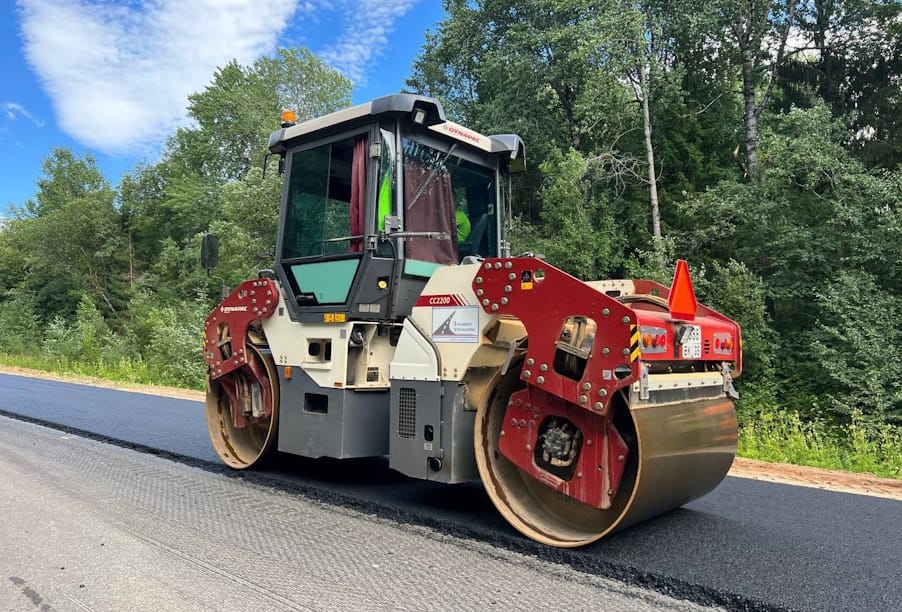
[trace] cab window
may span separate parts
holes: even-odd
[[[408,271],[433,269],[438,265],[452,264],[469,255],[492,257],[497,256],[497,205],[496,170],[465,159],[455,154],[455,147],[443,152],[411,138],[404,138],[402,143],[404,187],[404,230],[409,231],[446,232],[451,240],[431,240],[427,238],[412,238],[406,241],[406,256],[410,265],[405,266]]]
[[[363,219],[365,199],[366,136],[360,136],[293,153],[289,181],[282,254],[283,259],[336,255],[362,251]]]
[[[284,222],[281,257],[288,273],[297,302],[303,305],[342,303],[346,301],[358,269],[364,240],[366,185],[367,136],[360,135],[300,151],[295,151],[292,155]]]

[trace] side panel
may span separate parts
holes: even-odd
[[[473,436],[475,412],[466,409],[466,385],[451,381],[437,382],[393,380],[391,391],[390,462],[391,468],[411,477],[453,484],[479,479],[474,457]]]
[[[279,366],[280,399],[280,416],[278,446],[278,451],[314,458],[322,457],[351,458],[382,456],[388,452],[388,430],[389,408],[387,391],[360,391],[321,387],[300,368],[294,368],[290,380],[285,377],[285,366]]]
[[[430,457],[434,458],[432,468],[436,468],[443,458],[441,450],[442,408],[442,385],[439,381],[392,380],[391,393],[391,409],[389,435],[389,467],[413,478],[428,479],[431,470],[427,463]]]
[[[467,408],[467,386],[451,381],[443,383],[444,394],[442,404],[442,413],[443,425],[441,435],[442,451],[444,455],[443,468],[441,472],[429,475],[429,479],[447,483],[459,483],[480,480],[475,460],[474,443],[475,412]]]
[[[328,323],[305,323],[292,321],[285,309],[279,307],[275,315],[263,322],[264,330],[279,372],[280,414],[278,449],[283,452],[314,458],[321,457],[344,458],[383,456],[388,453],[389,381],[388,365],[396,348],[391,345],[391,326],[367,322]]]
[[[484,400],[494,373],[507,356],[510,343],[523,335],[522,325],[514,321],[500,322],[477,307],[461,303],[468,314],[478,315],[477,334],[471,334],[467,326],[467,342],[435,342],[429,335],[436,330],[419,327],[412,318],[404,321],[394,347],[390,325],[366,322],[318,323],[292,321],[286,309],[279,309],[263,326],[279,372],[280,402],[279,451],[309,457],[345,458],[390,455],[390,467],[412,477],[450,483],[479,480],[472,447],[476,404]],[[460,271],[455,266],[436,270],[438,276],[451,275],[453,285],[473,296],[468,286],[475,269]],[[420,318],[432,325],[433,307],[418,307]],[[493,326],[492,341],[484,336],[484,329]],[[439,317],[449,312],[439,307]]]
[[[392,380],[439,381],[440,360],[434,345],[417,327],[412,321],[406,319],[390,366],[390,376]]]
[[[481,267],[478,263],[458,266],[449,266],[436,269],[412,311],[411,317],[435,345],[440,356],[441,369],[440,374],[442,380],[462,381],[471,367],[500,366],[507,356],[510,338],[495,338],[494,342],[485,336],[497,325],[498,318],[485,312],[479,305],[478,298],[471,286],[473,278]]]
[[[275,315],[262,323],[275,363],[279,366],[292,366],[295,372],[302,368],[319,387],[331,389],[346,389],[350,387],[361,389],[388,389],[388,365],[395,351],[391,338],[392,326],[369,322],[309,323],[292,321],[285,309],[279,306]]]
[[[391,366],[390,467],[412,477],[447,483],[458,483],[479,480],[473,444],[476,409],[480,402],[486,401],[496,372],[516,347],[516,341],[525,336],[525,330],[518,321],[500,321],[480,308],[471,284],[479,265],[437,267],[414,307],[410,319],[406,321]]]

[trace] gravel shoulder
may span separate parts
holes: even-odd
[[[855,473],[786,464],[773,463],[737,457],[729,473],[730,476],[839,492],[902,500],[902,480],[880,478],[868,473]],[[204,401],[204,393],[200,391],[169,387],[125,383],[87,376],[63,375],[14,366],[0,366],[0,373],[51,380],[187,400]]]

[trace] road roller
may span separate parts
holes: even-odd
[[[276,161],[284,181],[273,265],[230,292],[204,322],[204,358],[208,365],[206,419],[212,445],[225,464],[239,470],[257,467],[277,452],[312,458],[387,457],[390,468],[412,478],[455,484],[481,480],[491,501],[511,526],[527,537],[550,546],[577,547],[680,506],[711,491],[724,478],[734,458],[737,438],[733,380],[741,373],[741,332],[736,322],[697,302],[686,262],[678,261],[670,287],[648,280],[579,280],[532,253],[512,255],[508,238],[511,216],[511,177],[526,170],[524,142],[516,135],[484,135],[448,120],[439,101],[414,94],[396,94],[300,123],[289,111],[269,139],[268,161]],[[209,234],[203,238],[201,261],[208,270],[216,266],[219,238]]]

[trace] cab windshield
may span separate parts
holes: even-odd
[[[497,172],[495,168],[478,164],[465,158],[455,144],[443,151],[406,136],[402,141],[404,200],[404,230],[411,232],[446,232],[451,240],[431,240],[427,238],[410,238],[405,243],[405,256],[413,265],[407,265],[408,271],[416,271],[420,262],[425,268],[458,263],[465,257],[472,255],[487,257],[497,257],[498,232],[497,213]]]

